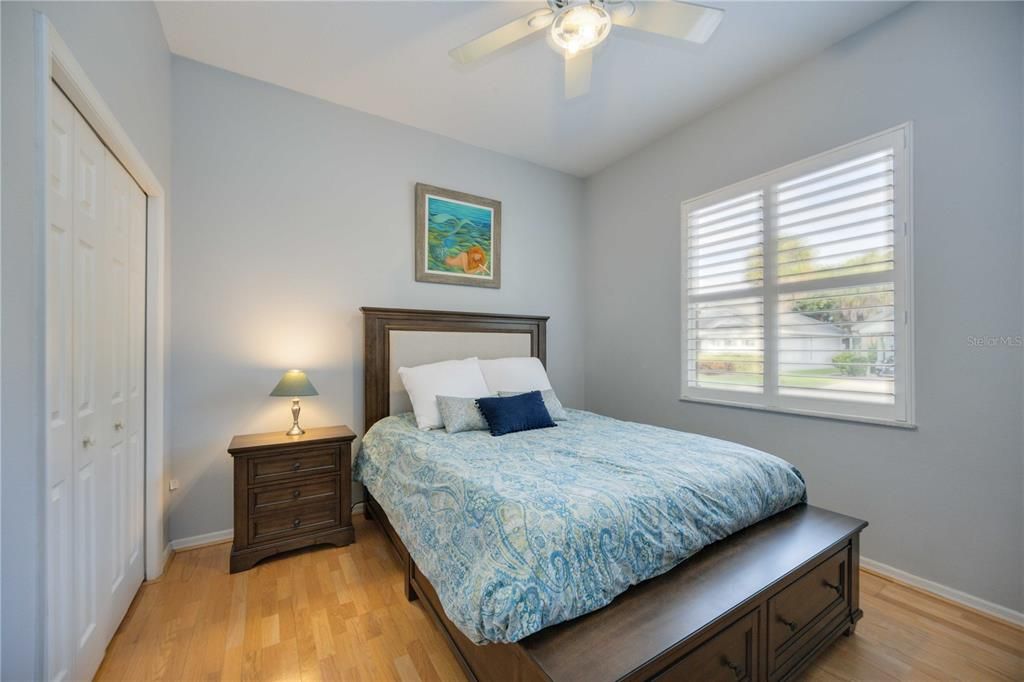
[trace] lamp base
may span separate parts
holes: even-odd
[[[306,432],[298,424],[300,409],[300,403],[298,398],[293,398],[291,410],[293,418],[293,424],[291,428],[285,435],[292,436],[297,436],[302,435]]]

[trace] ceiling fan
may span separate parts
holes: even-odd
[[[613,25],[702,44],[708,40],[723,18],[724,10],[669,0],[641,2],[637,0],[547,0],[547,7],[535,10],[450,51],[450,56],[459,63],[468,64],[550,26],[549,35],[551,46],[565,55],[565,98],[571,99],[589,92],[593,49],[608,37]]]

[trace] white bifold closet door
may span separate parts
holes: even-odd
[[[146,196],[59,89],[53,85],[48,148],[48,222],[46,234],[47,546],[47,629],[46,674],[48,679],[90,679],[99,666],[106,648],[143,579],[145,244]]]

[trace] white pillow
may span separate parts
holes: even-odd
[[[480,368],[478,359],[474,357],[463,360],[446,361],[418,366],[410,368],[402,367],[397,370],[411,401],[418,427],[424,430],[443,428],[443,422],[436,399],[438,395],[469,398],[485,397],[491,395]]]
[[[544,391],[552,388],[544,367],[538,358],[532,357],[512,357],[492,360],[480,360],[479,365],[487,386],[493,394],[501,391],[512,392]]]

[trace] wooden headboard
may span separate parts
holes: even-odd
[[[364,433],[377,421],[390,414],[390,386],[392,373],[391,360],[392,332],[451,332],[505,335],[512,334],[529,335],[529,355],[539,358],[546,366],[546,328],[547,316],[529,316],[498,314],[363,307],[364,323]],[[470,352],[460,354],[465,357],[475,354]]]

